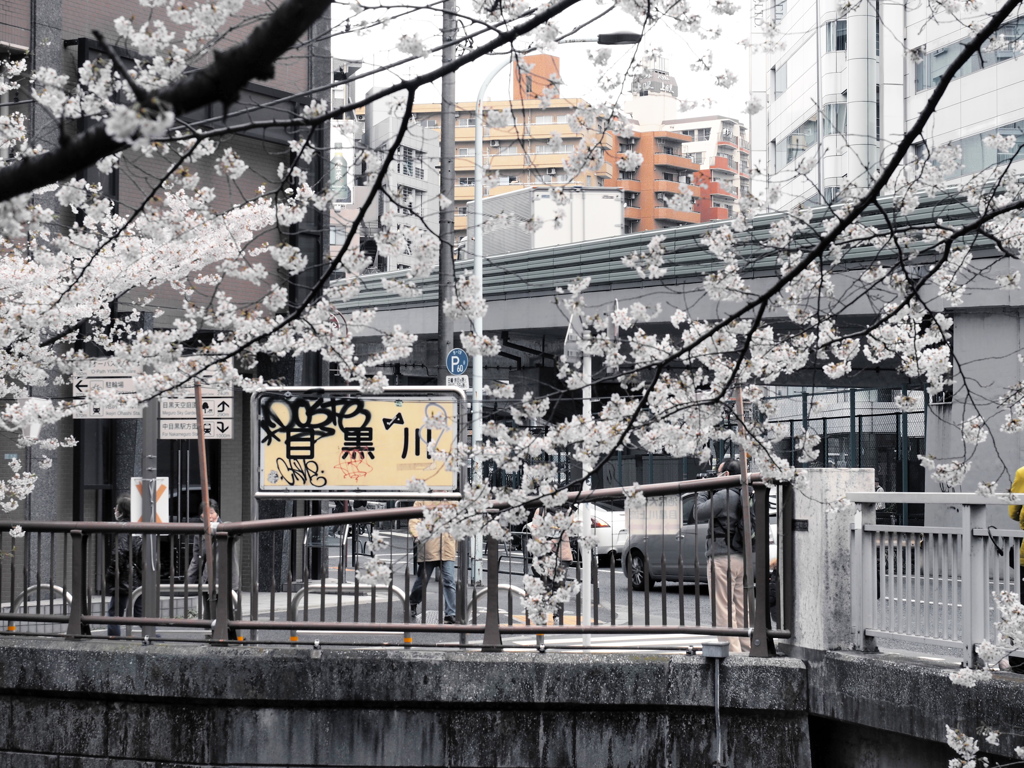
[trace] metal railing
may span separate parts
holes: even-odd
[[[959,647],[963,662],[974,667],[977,662],[976,647],[982,640],[996,640],[995,624],[999,618],[992,594],[1004,591],[1020,593],[1019,551],[1024,539],[1024,531],[1009,529],[1013,523],[1006,515],[1006,500],[959,493],[858,493],[847,496],[858,505],[853,526],[852,552],[854,628],[868,648],[879,640],[892,640],[942,647]],[[916,504],[956,511],[960,524],[953,526],[876,524],[876,507],[891,504]],[[998,506],[1006,527],[1002,529],[988,523],[987,506]]]
[[[715,625],[712,608],[715,598],[700,587],[708,581],[704,551],[706,526],[692,515],[696,492],[740,485],[737,477],[640,486],[644,504],[626,513],[623,488],[579,492],[573,502],[593,504],[598,548],[575,541],[567,576],[581,583],[580,592],[538,625],[530,619],[523,576],[532,572],[528,527],[486,544],[484,583],[471,584],[468,543],[461,543],[456,566],[454,624],[446,623],[445,579],[425,580],[417,594],[417,544],[403,522],[422,515],[420,508],[386,509],[218,524],[214,533],[214,589],[210,591],[201,575],[190,580],[187,568],[203,530],[202,523],[143,523],[0,521],[0,615],[8,632],[83,637],[124,625],[125,636],[190,641],[296,642],[300,640],[357,645],[472,645],[497,650],[505,644],[546,647],[564,644],[586,647],[609,643],[622,647],[696,651],[703,640],[725,636],[750,638],[753,655],[774,653],[773,639],[792,635],[792,545],[786,520],[792,517],[791,495],[782,492],[776,515],[779,525],[770,525],[768,490],[757,483],[751,508],[761,524],[753,541],[752,579],[745,585],[744,626]],[[119,536],[140,535],[150,554],[142,565],[152,570],[150,596],[130,557],[128,579],[107,570]],[[389,566],[391,578],[384,584],[368,584],[358,578],[371,557]],[[778,619],[773,627],[769,602],[770,556],[777,560]],[[248,563],[247,578],[236,588],[233,572],[239,560]],[[373,554],[369,546],[371,536],[388,544]],[[229,585],[230,599],[220,599],[218,585]],[[14,525],[22,526],[23,538],[9,536]],[[609,540],[604,525],[616,526]]]

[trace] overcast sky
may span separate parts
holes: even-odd
[[[678,82],[680,99],[699,102],[699,106],[685,115],[720,114],[743,119],[742,110],[749,97],[749,67],[742,41],[749,36],[749,0],[741,0],[741,10],[731,17],[719,17],[724,35],[717,41],[703,42],[661,25],[646,33],[640,49],[662,48],[669,71]],[[596,100],[600,95],[594,67],[588,60],[587,50],[598,48],[594,43],[561,44],[554,53],[561,58],[564,96]],[[381,45],[381,32],[361,38],[355,47],[351,36],[345,36],[345,46],[335,46],[334,55],[341,58],[360,59],[380,65],[399,57],[398,53]],[[460,101],[475,101],[482,81],[502,59],[493,55],[468,66],[456,75],[456,98]],[[641,31],[629,17],[616,9],[572,38],[593,38],[600,32]],[[497,100],[510,97],[510,78],[505,72],[497,75],[487,90],[487,98]],[[634,46],[611,47],[613,64],[625,70],[635,52]],[[740,79],[729,90],[714,85],[715,76],[728,68]],[[418,102],[440,102],[440,83],[421,90]],[[696,72],[690,67],[710,49],[712,53],[712,66],[710,72]],[[385,34],[394,41],[410,30],[394,23]],[[380,85],[393,82],[393,78],[379,76],[373,84]],[[562,22],[559,29],[570,29],[572,22]],[[440,35],[435,35],[428,43],[436,46]],[[584,7],[592,11],[596,4],[584,3]],[[367,85],[360,85],[360,95],[366,91]],[[624,87],[628,99],[629,82]],[[585,17],[582,13],[577,15],[581,22]]]

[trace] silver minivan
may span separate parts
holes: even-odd
[[[707,584],[706,549],[709,513],[695,520],[696,492],[692,492],[676,496],[648,497],[642,509],[629,511],[627,518],[628,537],[622,562],[625,573],[633,589],[640,590],[657,582],[666,581],[700,584]],[[776,491],[774,487],[769,494],[769,558],[774,560],[776,549]]]
[[[708,519],[696,520],[694,512],[697,493],[692,492],[676,496],[648,497],[640,510],[630,510],[627,523],[629,535],[623,560],[623,567],[633,589],[641,590],[659,581],[706,583],[706,543]]]

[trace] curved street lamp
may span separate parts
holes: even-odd
[[[483,219],[482,202],[483,195],[482,184],[483,101],[486,90],[495,76],[511,62],[511,57],[497,66],[482,82],[476,102],[475,120],[474,175],[474,212],[472,229],[473,233],[474,275],[480,292],[479,299],[483,299],[483,284],[482,263],[483,257],[482,234]],[[483,368],[482,355],[474,354],[472,365],[472,433],[471,443],[474,449],[479,442],[482,425],[482,394]],[[595,42],[601,45],[624,45],[635,44],[641,41],[642,37],[638,32],[612,32],[599,34],[596,38],[563,40],[564,43]],[[476,317],[473,322],[473,331],[478,338],[482,337],[483,331],[482,317]]]
[[[482,271],[483,253],[482,235],[483,219],[482,203],[483,121],[483,101],[486,90],[495,76],[511,63],[511,57],[497,66],[482,82],[476,102],[475,118],[474,175],[474,212],[472,229],[473,233],[474,274],[479,293],[478,298],[483,300],[483,275]],[[472,417],[471,444],[474,451],[480,442],[482,429],[482,405],[483,365],[482,354],[473,354],[472,367]],[[630,32],[600,33],[596,38],[564,40],[560,42],[595,42],[601,45],[627,45],[639,43],[642,38],[641,34]],[[590,625],[590,605],[587,593],[590,587],[590,559],[584,556],[582,579],[584,592],[582,624]],[[584,505],[581,523],[585,531],[590,531],[590,505]],[[473,321],[473,332],[479,340],[483,334],[483,317],[476,317]],[[482,468],[478,464],[474,469],[474,477],[479,481]],[[585,415],[589,416],[591,406],[590,397],[585,404]],[[475,542],[477,551],[482,551],[482,542]],[[589,635],[585,635],[583,644],[589,647]],[[474,581],[479,581],[479,572],[473,574]],[[480,561],[478,557],[473,560],[478,569]]]

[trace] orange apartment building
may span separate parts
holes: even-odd
[[[612,177],[605,182],[605,186],[620,187],[624,195],[624,233],[649,231],[696,223],[702,220],[696,205],[704,190],[694,184],[700,168],[686,156],[687,143],[691,140],[686,135],[666,130],[637,131],[632,139],[619,139],[617,149],[620,157],[627,151],[638,152],[645,159],[635,171],[622,171],[614,164]],[[670,208],[670,200],[680,193],[680,184],[688,185],[694,197],[694,210],[683,211]]]
[[[734,119],[718,115],[700,117],[671,119],[664,122],[664,128],[677,131],[690,139],[687,152],[701,170],[693,176],[696,184],[701,188],[702,194],[699,200],[695,200],[695,208],[701,215],[702,222],[731,218],[736,198],[750,193],[750,150],[746,127]]]

